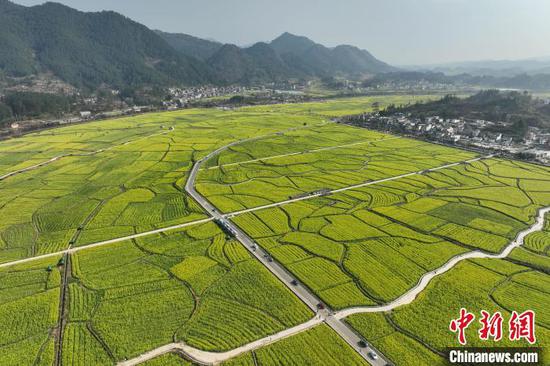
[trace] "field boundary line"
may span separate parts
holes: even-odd
[[[362,183],[320,193],[315,193],[307,196],[295,198],[270,204],[255,207],[251,208],[228,213],[223,215],[224,217],[228,218],[247,213],[280,206],[288,204],[302,201],[325,196],[359,188],[396,180],[404,178],[429,172],[434,172],[440,170],[458,166],[462,164],[468,164],[485,159],[489,159],[493,157],[493,155],[487,155],[463,161],[447,164],[437,167],[425,169],[420,171],[412,172],[386,178]]]
[[[207,218],[201,219],[171,226],[140,233],[134,234],[128,236],[116,238],[94,243],[70,248],[60,251],[13,261],[0,264],[0,268],[3,268],[26,263],[39,260],[62,255],[67,254],[72,254],[84,250],[116,243],[137,238],[148,236],[169,231],[175,230],[189,226],[205,223],[213,220],[213,218],[209,217]]]
[[[284,154],[270,156],[238,162],[217,165],[212,167],[204,168],[200,170],[209,170],[220,169],[224,167],[240,165],[247,164],[255,162],[259,162],[267,160],[271,160],[279,158],[293,156],[332,150],[348,147],[387,141],[403,138],[400,136],[394,136],[396,137],[385,138],[366,141],[360,141],[348,144],[330,146],[319,148],[307,150]]]
[[[327,315],[320,313],[314,318],[306,322],[272,335],[225,352],[215,352],[203,351],[189,346],[182,342],[166,344],[130,360],[119,362],[117,366],[134,366],[150,360],[167,353],[178,351],[182,352],[194,361],[206,365],[211,365],[231,359],[247,352],[255,350],[310,329],[320,324],[336,320],[341,320],[351,315],[365,313],[385,312],[411,303],[428,285],[432,279],[449,271],[462,261],[472,259],[504,259],[515,249],[522,246],[527,235],[542,230],[545,223],[545,215],[550,212],[550,207],[544,207],[539,210],[537,218],[534,224],[517,234],[516,239],[512,241],[498,254],[491,254],[480,251],[474,251],[461,254],[452,258],[444,265],[430,272],[424,274],[416,286],[395,300],[385,305],[376,306],[352,307]]]
[[[113,145],[109,147],[103,148],[93,151],[82,153],[72,153],[62,154],[54,157],[50,159],[34,165],[14,171],[5,174],[0,177],[0,181],[2,181],[13,176],[30,171],[34,170],[57,161],[63,158],[75,156],[92,156],[103,152],[108,151],[117,147],[124,146],[137,141],[148,138],[165,134],[167,134],[172,131],[164,131],[164,132],[143,136],[138,138]]]

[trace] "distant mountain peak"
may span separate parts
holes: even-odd
[[[285,32],[269,43],[259,42],[247,47],[243,47],[206,40],[185,34],[175,34],[152,30],[116,12],[83,12],[55,2],[29,7],[16,4],[6,0],[0,1],[0,72],[9,77],[20,77],[48,73],[77,88],[92,89],[105,85],[115,88],[150,85],[193,85],[209,83],[222,84],[258,84],[296,79],[330,76],[358,77],[393,70],[390,66],[376,59],[366,51],[350,46],[326,47],[306,37]]]
[[[307,49],[316,45],[316,43],[304,36],[300,36],[285,32],[270,43],[271,47],[279,54],[290,53],[297,53],[307,51]]]

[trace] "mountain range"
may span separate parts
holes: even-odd
[[[77,88],[93,89],[102,86],[117,88],[148,85],[250,84],[283,81],[289,79],[334,76],[360,77],[395,70],[393,67],[377,59],[368,52],[353,46],[343,45],[331,48],[316,43],[307,38],[286,33],[269,43],[260,42],[246,48],[202,39],[184,34],[174,34],[151,30],[145,26],[114,12],[108,11],[90,13],[82,12],[60,4],[50,2],[40,5],[29,7],[18,5],[6,0],[0,0],[0,76],[19,77],[48,73]]]
[[[425,71],[442,72],[448,75],[452,75],[469,74],[475,76],[510,77],[525,74],[529,75],[546,74],[550,74],[550,57],[535,58],[515,60],[486,60],[458,62],[440,64],[417,66],[407,66],[403,68],[414,70]]]

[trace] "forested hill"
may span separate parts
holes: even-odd
[[[139,84],[161,84],[173,82],[192,84],[210,82],[208,70],[199,62],[179,53],[170,46],[158,35],[144,26],[114,12],[84,13],[56,3],[49,3],[32,7],[25,7],[14,4],[6,0],[0,0],[0,68],[8,75],[23,76],[40,72],[50,71],[63,80],[77,87],[95,87],[104,83],[118,87]]]
[[[205,40],[183,34],[173,34],[154,31],[115,12],[84,13],[57,3],[51,3],[30,7],[21,6],[6,0],[0,0],[0,76],[17,77],[49,73],[75,87],[93,89],[104,85],[119,89],[130,86],[143,85],[179,85],[249,83],[260,83],[284,80],[291,78],[306,78],[320,76],[373,74],[394,69],[388,65],[376,59],[366,51],[349,46],[341,46],[330,49],[302,37],[285,34],[271,44],[260,43],[248,48],[242,48]],[[296,39],[307,40],[295,46]]]
[[[386,114],[405,113],[420,118],[431,116],[439,116],[443,118],[458,118],[462,117],[474,119],[481,119],[496,122],[500,121],[526,125],[535,127],[550,128],[550,106],[541,100],[533,98],[530,94],[513,91],[509,92],[494,90],[485,90],[467,98],[460,98],[449,95],[437,101],[425,103],[419,103],[402,107],[391,106],[382,113]]]

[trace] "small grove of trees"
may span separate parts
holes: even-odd
[[[15,119],[35,118],[43,115],[58,116],[71,111],[72,98],[66,96],[42,93],[28,92],[16,92],[6,95],[0,102],[0,124],[5,124]]]

